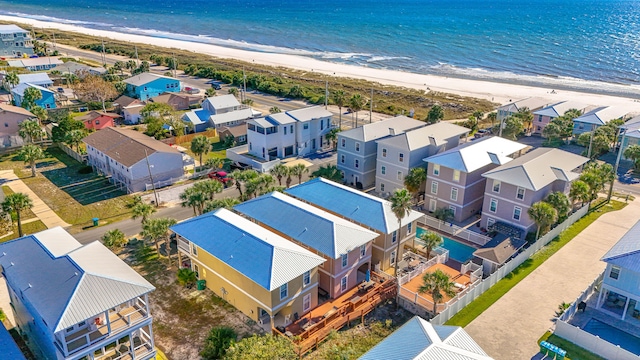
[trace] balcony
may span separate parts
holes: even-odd
[[[133,332],[131,336],[127,335],[109,344],[102,348],[95,351],[93,355],[89,355],[89,359],[98,360],[129,360],[148,359],[155,354],[154,344],[150,335],[150,325]]]

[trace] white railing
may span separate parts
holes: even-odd
[[[429,215],[425,215],[417,221],[422,223],[428,227],[460,238],[465,240],[482,246],[491,240],[491,238],[487,236],[471,231],[453,224],[454,223],[448,223],[430,216]]]
[[[186,253],[190,253],[190,246],[189,242],[184,240],[180,238],[178,238],[177,242],[178,248],[186,252]]]
[[[439,263],[444,263],[448,257],[448,252],[445,254],[437,254],[429,260],[419,265],[413,270],[409,273],[398,277],[398,280],[401,286],[409,282],[416,277],[421,276],[426,270]],[[421,257],[414,253],[412,256],[416,256]]]
[[[606,359],[613,360],[637,360],[638,356],[622,348],[585,331],[579,328],[562,321],[557,321],[554,333],[555,335],[567,340],[572,343]]]
[[[558,319],[558,321],[569,321],[577,311],[577,307],[579,303],[584,301],[586,303],[588,298],[593,294],[597,286],[603,281],[604,271],[585,289],[571,305],[570,307],[566,309],[562,315]]]

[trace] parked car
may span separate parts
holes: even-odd
[[[209,173],[208,172],[208,177],[215,180],[220,181],[226,187],[228,182],[232,180],[227,177],[227,173],[224,171],[213,171]]]
[[[62,93],[64,93],[64,89],[62,87],[58,87],[57,90],[57,92]]]
[[[490,136],[492,133],[490,129],[480,129],[474,134],[474,138],[478,139],[483,137]]]
[[[200,89],[197,88],[185,87],[184,90],[186,92],[189,94],[199,94],[200,90]]]

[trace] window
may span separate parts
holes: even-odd
[[[284,135],[287,135],[287,128],[285,125],[284,130]]]
[[[412,223],[409,223],[407,226],[407,233],[408,235],[412,233]]]
[[[384,175],[386,174],[386,168],[385,166],[381,166],[381,174]]]
[[[525,189],[520,187],[518,187],[516,197],[519,200],[524,200],[525,194]]]
[[[363,257],[366,255],[366,245],[361,245],[360,248],[360,256]]]
[[[290,127],[290,133],[294,134],[293,133],[294,131],[294,127],[292,124]]]
[[[323,130],[324,128],[324,124],[323,120],[320,120],[320,130]]]
[[[397,174],[397,180],[402,180],[403,176],[402,172],[400,171],[398,171]]]
[[[309,124],[304,123],[306,124],[303,125],[303,129],[306,130],[310,129],[309,128]]]
[[[386,184],[382,183],[380,185],[380,191],[383,192],[385,191],[385,185]]]
[[[438,182],[434,181],[432,181],[431,186],[431,193],[433,194],[437,194],[438,192]]]
[[[451,206],[450,204],[449,209],[451,212],[454,217],[456,213],[456,207],[452,205]]]
[[[493,189],[492,187],[493,192],[499,193],[500,191],[501,182],[497,180],[494,180],[493,183]]]
[[[340,161],[343,165],[345,162],[345,155],[341,155],[340,159],[341,159]]]
[[[359,168],[359,161],[360,160],[356,159],[354,161],[354,166],[355,168]]]
[[[285,299],[288,295],[288,284],[283,284],[280,288],[280,300],[281,300]]]
[[[542,115],[538,115],[538,121],[541,122],[542,122],[543,115],[542,117]]]
[[[395,250],[391,252],[390,259],[390,265],[394,265],[396,260],[396,252]]]
[[[453,201],[457,201],[458,195],[458,189],[454,187],[452,188],[451,189],[451,194],[450,199]]]
[[[399,155],[399,162],[403,162],[404,160],[404,155],[405,154],[401,153]]]
[[[612,265],[609,276],[610,278],[615,279],[617,280],[619,277],[621,269],[619,266]]]
[[[64,331],[66,331],[68,333],[72,331],[73,331],[74,327],[72,326],[68,328]]]
[[[382,152],[382,157],[386,157],[387,155],[387,149],[384,149],[383,147]]]
[[[200,279],[199,272],[199,268],[197,264],[193,264],[193,270],[195,273],[196,274],[196,278]]]
[[[490,204],[489,210],[494,213],[498,210],[497,209],[498,201],[495,199],[491,199]]]
[[[453,177],[453,181],[458,182],[460,181],[460,171],[458,170],[454,170]]]
[[[310,271],[306,271],[303,275],[303,286],[309,285],[310,283]]]
[[[514,207],[513,215],[513,219],[519,221],[521,216],[522,208],[518,207]]]
[[[346,276],[341,279],[341,290],[342,292],[346,291],[347,287],[347,276]]]
[[[397,240],[397,231],[394,231],[392,234],[392,243],[395,243]]]
[[[342,138],[344,139],[341,139],[341,147],[346,147],[346,139]]]
[[[432,212],[436,211],[437,204],[437,200],[433,199],[430,199],[429,206],[429,211]]]
[[[348,254],[342,254],[341,257],[341,264],[343,268],[347,266],[348,264]]]
[[[192,248],[192,254],[197,256],[198,255],[197,246],[193,244],[191,244]]]
[[[438,176],[439,176],[440,170],[440,165],[438,164],[434,164],[433,169],[433,175]]]
[[[309,310],[310,309],[311,301],[311,294],[306,294],[303,298],[303,311],[305,312]]]
[[[493,218],[488,218],[487,221],[487,227],[489,227],[495,224],[495,219]]]
[[[355,151],[359,152],[360,150],[360,144],[361,143],[357,142],[355,144]]]

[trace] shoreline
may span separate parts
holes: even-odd
[[[614,105],[628,107],[630,112],[640,112],[640,86],[586,81],[572,79],[537,77],[523,75],[512,79],[486,79],[458,74],[454,77],[438,75],[422,74],[329,62],[303,56],[262,52],[231,48],[210,44],[111,31],[87,28],[75,25],[37,20],[12,16],[0,15],[0,21],[20,23],[43,29],[55,29],[111,39],[190,51],[220,58],[226,58],[275,67],[281,67],[324,74],[341,78],[357,78],[385,84],[427,91],[434,91],[484,99],[502,104],[529,97],[541,97],[553,102],[572,100],[593,105]]]

